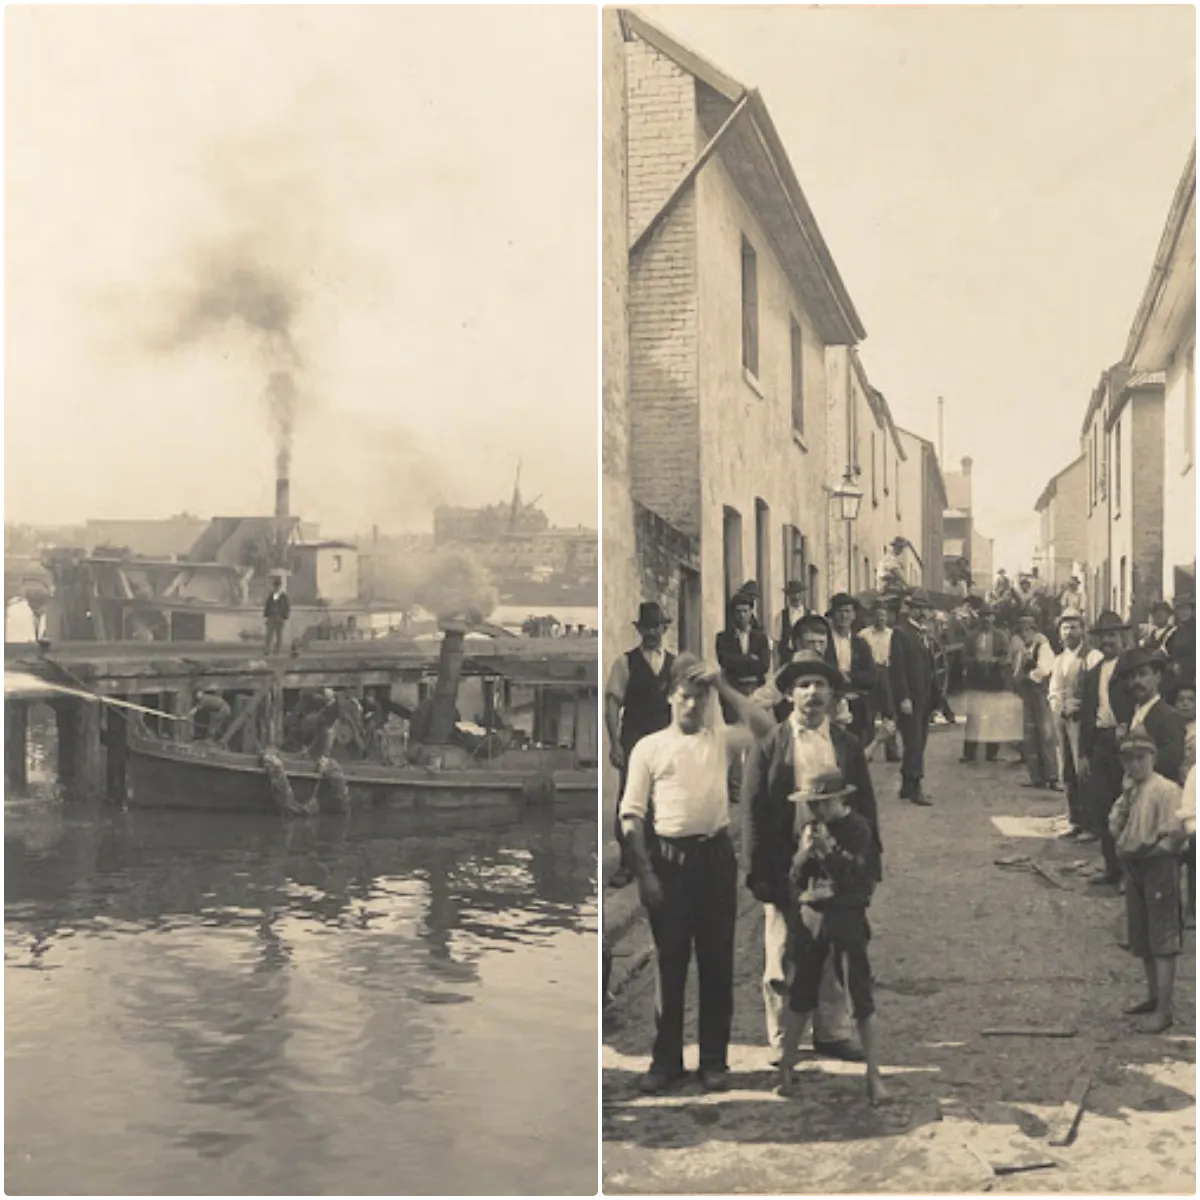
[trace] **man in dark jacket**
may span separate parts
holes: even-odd
[[[805,584],[799,580],[791,580],[785,587],[785,606],[780,614],[776,647],[777,667],[783,667],[800,647],[797,628],[801,621],[811,613],[806,603]]]
[[[856,632],[854,627],[859,614],[859,607],[853,596],[846,593],[840,593],[831,600],[829,615],[831,630],[828,657],[841,673],[841,687],[848,700],[852,719],[850,729],[864,747],[872,740],[874,727],[874,696],[876,676],[876,667],[870,645]]]
[[[863,747],[831,719],[841,678],[840,672],[815,652],[800,650],[778,674],[775,687],[792,703],[792,715],[759,741],[748,753],[745,778],[744,848],[748,888],[763,905],[765,965],[763,987],[769,1045],[776,1051],[782,1048],[783,1019],[788,1000],[788,875],[798,839],[797,806],[788,798],[809,779],[829,769],[840,770],[847,784],[855,788],[850,807],[871,823],[880,852],[876,802]],[[833,972],[822,984],[823,996],[814,1021],[814,1046],[819,1053],[855,1061],[862,1056],[851,1040],[845,994]]]
[[[282,586],[282,580],[277,577],[271,579],[271,591],[265,603],[263,613],[266,624],[265,654],[270,656],[274,645],[274,653],[282,653],[283,634],[286,623],[290,616],[290,601]]]
[[[666,728],[671,720],[669,693],[675,656],[663,648],[663,637],[671,621],[659,604],[653,601],[641,603],[635,626],[640,638],[639,645],[617,658],[610,671],[605,687],[605,721],[610,747],[610,762],[619,771],[618,808],[613,831],[621,851],[621,865],[608,882],[610,887],[623,887],[633,880],[632,867],[619,813],[619,801],[625,790],[629,757],[636,743],[647,735]],[[650,812],[645,823],[647,840],[653,843],[653,820]]]
[[[770,667],[770,643],[766,634],[755,622],[755,595],[742,589],[731,600],[727,628],[716,636],[716,654],[720,667],[731,684],[744,695],[748,695],[765,683]],[[733,714],[727,712],[726,720],[735,719]]]
[[[1196,654],[1196,629],[1194,596],[1189,593],[1178,593],[1174,599],[1174,626],[1168,631],[1163,648],[1172,664],[1176,678],[1193,676],[1195,672]]]
[[[913,621],[913,612],[929,607],[920,592],[902,594],[898,601],[898,618],[893,631],[892,650],[889,673],[893,703],[896,707],[896,721],[903,743],[900,798],[922,807],[931,803],[923,794],[924,756],[929,723],[934,701],[934,677],[933,660],[919,628]]]
[[[1140,647],[1123,653],[1115,670],[1115,678],[1127,688],[1135,706],[1128,721],[1130,731],[1139,727],[1155,742],[1156,750],[1154,769],[1156,773],[1182,786],[1186,724],[1182,716],[1161,697],[1163,678],[1170,666],[1166,657],[1155,650]]]
[[[1089,820],[1091,832],[1099,837],[1104,863],[1103,872],[1090,882],[1099,885],[1115,885],[1121,880],[1121,870],[1108,820],[1111,809],[1122,791],[1123,771],[1118,752],[1119,738],[1127,729],[1134,707],[1132,697],[1116,674],[1123,639],[1129,628],[1113,610],[1100,612],[1090,632],[1101,654],[1101,660],[1084,674],[1081,691],[1079,741],[1080,761],[1078,768],[1085,813]]]

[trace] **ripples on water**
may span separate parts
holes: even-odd
[[[46,799],[5,803],[5,1190],[10,1194],[166,1194],[593,1193],[596,1185],[597,964],[594,819],[530,821],[503,829],[436,832],[380,812],[286,824],[272,818],[79,810]]]

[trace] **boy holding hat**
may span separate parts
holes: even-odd
[[[879,1072],[874,1035],[874,1004],[871,969],[867,951],[870,929],[866,914],[880,871],[876,832],[871,822],[849,808],[847,801],[857,789],[846,784],[839,770],[821,771],[788,798],[796,807],[800,834],[789,872],[792,975],[780,1066],[779,1094],[790,1096],[800,1037],[817,1008],[822,975],[828,959],[833,958],[850,995],[865,1059],[868,1094],[873,1105],[886,1099]]]
[[[1129,949],[1143,961],[1148,993],[1147,999],[1124,1010],[1129,1015],[1153,1014],[1141,1031],[1162,1034],[1174,1024],[1172,1007],[1177,957],[1181,952],[1183,939],[1177,856],[1185,838],[1180,816],[1182,794],[1179,785],[1155,771],[1155,742],[1139,728],[1122,738],[1118,749],[1125,776],[1123,792],[1111,811],[1109,825],[1126,878],[1125,893]]]

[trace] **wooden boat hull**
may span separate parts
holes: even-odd
[[[553,763],[536,762],[536,752],[530,752],[525,771],[508,765],[445,769],[352,762],[339,763],[348,786],[351,811],[378,808],[415,812],[509,810],[516,816],[530,804],[569,804],[575,812],[590,804],[593,812],[599,777],[596,770],[553,770]],[[198,743],[173,743],[131,738],[126,767],[128,805],[135,808],[173,808],[222,812],[274,813],[279,810],[266,772],[255,755],[233,752]],[[317,767],[310,758],[284,755],[282,760],[296,800],[306,804],[317,786]]]

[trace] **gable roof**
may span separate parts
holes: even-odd
[[[737,189],[755,213],[771,241],[775,253],[826,344],[855,344],[867,334],[799,183],[785,149],[760,93],[743,85],[632,10],[619,11],[624,40],[640,39],[668,58],[706,89],[705,104],[698,104],[700,122],[710,140],[702,159],[718,151]],[[676,189],[662,207],[671,207],[683,189]],[[631,255],[638,251],[642,238],[631,243]],[[688,174],[694,175],[703,164],[700,158]]]

